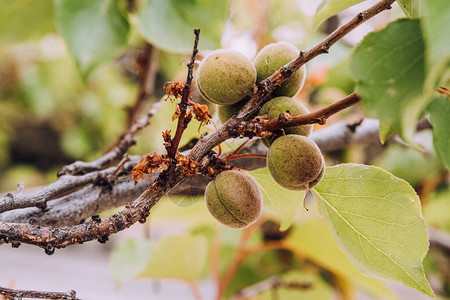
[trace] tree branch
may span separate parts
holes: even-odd
[[[157,178],[154,184],[140,195],[133,203],[127,204],[122,211],[104,219],[96,218],[86,223],[68,227],[52,228],[22,223],[0,223],[0,241],[14,243],[25,243],[35,245],[45,249],[47,254],[53,254],[55,248],[62,248],[72,244],[85,242],[97,239],[101,242],[106,242],[109,235],[127,228],[137,222],[145,223],[150,210],[157,202],[161,197],[167,193],[170,187],[174,186],[177,183],[172,181],[166,182]],[[176,180],[181,180],[181,175]]]
[[[304,64],[320,54],[327,53],[331,46],[355,28],[370,18],[385,10],[390,9],[391,5],[395,0],[383,0],[370,8],[360,13],[355,17],[332,33],[320,43],[305,53],[301,52],[297,58],[286,65],[269,77],[261,82],[255,89],[250,100],[244,106],[237,115],[227,121],[215,131],[202,138],[194,147],[190,154],[191,158],[198,161],[215,146],[232,137],[233,130],[238,127],[240,123],[258,110],[258,109],[269,96],[273,90],[281,84]]]
[[[72,290],[65,293],[63,292],[48,292],[44,291],[22,290],[12,289],[0,287],[0,295],[4,295],[8,299],[36,298],[39,299],[48,299],[71,300],[81,300],[76,297],[76,291]]]
[[[9,193],[4,196],[0,202],[0,213],[11,210],[32,207],[36,207],[45,210],[48,201],[61,197],[67,194],[72,193],[90,184],[103,185],[103,186],[108,185],[114,182],[120,174],[117,167],[112,167],[101,171],[93,172],[79,176],[67,175],[61,176],[58,180],[35,193],[29,195],[21,193],[16,195]],[[127,173],[129,173],[136,164],[140,161],[140,157],[134,157],[132,160],[120,167]]]
[[[178,106],[180,111],[180,115],[178,118],[177,128],[174,137],[171,142],[170,146],[166,148],[168,157],[175,158],[176,153],[183,133],[187,126],[190,121],[186,113],[187,107],[188,105],[191,88],[190,88],[193,77],[193,73],[195,58],[198,52],[198,46],[200,31],[200,29],[194,29],[195,39],[191,59],[187,66],[188,66],[188,72],[186,82],[184,86],[182,94],[182,98]]]
[[[104,219],[95,219],[85,224],[76,225],[72,227],[64,227],[55,229],[27,224],[7,223],[0,223],[0,241],[15,243],[23,242],[36,245],[45,249],[48,254],[53,253],[54,249],[68,246],[75,243],[79,243],[97,239],[104,243],[109,235],[129,227],[138,221],[145,222],[150,210],[159,200],[163,196],[187,178],[181,174],[179,168],[169,167],[170,172],[162,172],[152,185],[137,198],[133,203],[129,204],[120,212]],[[360,14],[349,22],[338,29],[315,47],[305,53],[301,53],[298,58],[283,67],[261,83],[254,89],[253,96],[237,115],[229,120],[215,131],[200,139],[189,154],[190,158],[200,163],[211,150],[215,146],[231,137],[230,129],[237,128],[240,122],[248,117],[259,108],[262,103],[270,96],[271,92],[305,63],[320,54],[325,53],[334,43],[360,24],[384,10],[388,9],[395,0],[384,0]]]
[[[106,186],[91,184],[77,191],[49,202],[46,209],[30,208],[0,213],[0,222],[19,223],[28,223],[31,218],[39,225],[56,227],[76,225],[85,219],[100,212],[124,205],[134,200],[145,190],[147,183],[142,181],[136,185],[129,181],[127,175],[119,177],[114,185]],[[345,121],[340,121],[312,133],[309,138],[317,144],[323,153],[340,150],[356,144],[363,145],[374,143],[379,143],[379,120],[366,118],[360,122],[349,124]],[[190,195],[192,187],[200,194],[211,179],[201,175],[190,178],[172,190],[175,194]],[[266,163],[264,159],[246,158],[233,160],[233,165],[243,169],[251,170],[264,167]],[[258,142],[246,148],[246,152],[262,155],[267,154],[267,147]],[[425,119],[418,122],[418,130],[428,129]],[[140,156],[130,158],[129,164],[139,162]],[[23,196],[34,197],[42,192],[40,191],[27,195],[25,189]],[[155,172],[152,176],[152,182],[159,175]]]
[[[354,92],[343,99],[325,107],[312,113],[307,114],[303,115],[294,116],[290,116],[286,118],[281,118],[270,120],[264,124],[264,129],[271,132],[278,129],[301,125],[317,123],[321,124],[325,124],[327,118],[335,114],[340,111],[349,107],[359,102],[362,99]]]
[[[0,215],[0,222],[11,223],[27,223],[41,226],[56,227],[71,226],[83,223],[85,219],[109,209],[117,208],[135,200],[140,194],[144,192],[149,183],[141,182],[136,185],[129,181],[129,176],[118,178],[116,184],[109,186],[93,185],[89,185],[73,193],[49,202],[45,210],[34,208],[29,208],[5,212]]]
[[[135,144],[134,135],[149,124],[149,120],[159,109],[161,105],[161,101],[160,101],[152,105],[151,109],[147,113],[134,123],[124,135],[113,149],[101,157],[96,160],[89,162],[77,161],[69,165],[64,166],[58,173],[58,176],[67,175],[80,175],[103,169],[108,166],[113,162],[121,159],[128,149]]]
[[[0,213],[8,210],[35,206],[40,207],[44,207],[47,201],[48,201],[69,192],[74,191],[90,183],[94,183],[112,176],[113,170],[103,171],[94,173],[90,173],[82,176],[73,176],[67,175],[63,176],[56,182],[48,186],[39,193],[30,197],[25,196],[15,199],[12,194],[7,194],[0,203]],[[306,115],[292,116],[271,120],[259,125],[259,121],[248,121],[245,126],[248,129],[243,129],[243,125],[240,125],[239,132],[241,134],[247,130],[251,133],[256,126],[261,125],[260,130],[270,132],[282,128],[301,125],[301,124],[324,123],[328,117],[360,101],[360,97],[353,93],[341,100],[315,112]],[[170,148],[168,149],[177,151],[179,139],[174,139]],[[183,100],[185,95],[189,96],[189,88],[185,87],[183,94]],[[185,128],[185,126],[180,124],[181,116],[177,128]],[[180,135],[175,135],[181,138],[182,130],[176,132],[180,132]],[[189,86],[190,81],[185,85]],[[193,54],[193,59],[195,58],[195,54]],[[185,122],[182,119],[181,124]],[[192,80],[192,72],[190,77]],[[198,37],[196,39],[198,43]]]
[[[158,49],[154,47],[149,43],[145,43],[144,53],[141,57],[137,59],[137,63],[143,64],[142,71],[142,75],[141,79],[139,83],[138,93],[134,104],[130,107],[126,107],[127,115],[127,129],[129,129],[136,121],[139,113],[144,107],[146,101],[152,97],[154,93],[155,87],[156,76],[159,68],[158,61]]]

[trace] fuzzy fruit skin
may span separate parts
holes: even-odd
[[[221,173],[212,181],[207,186],[205,192],[205,199],[209,211],[219,222],[232,228],[243,228],[255,222],[261,214],[262,210],[262,195],[258,184],[251,175],[244,171],[229,170]]]
[[[264,104],[259,111],[259,115],[267,114],[269,119],[277,119],[281,113],[288,111],[292,115],[299,115],[308,114],[309,110],[299,101],[289,97],[276,97]],[[285,128],[284,130],[286,134],[295,134],[302,135],[308,137],[312,131],[313,126],[309,124],[307,125],[303,125],[292,127]],[[271,137],[262,140],[265,145],[269,147],[273,143],[273,138]]]
[[[314,181],[309,182],[309,187],[310,189],[318,184],[323,177],[325,173],[325,167],[326,169],[324,158],[323,161],[322,168],[319,174],[316,179],[312,180]]]
[[[236,114],[247,102],[246,100],[242,100],[242,101],[236,103],[232,105],[228,105],[222,106],[224,105],[218,105],[217,108],[219,119],[221,123],[225,123],[225,122]]]
[[[324,164],[324,160],[319,148],[313,141],[306,137],[299,135],[287,135],[279,138],[274,141],[269,149],[267,157],[267,166],[270,173],[274,180],[281,186],[287,189],[294,190],[304,190],[310,188],[310,182],[317,184]]]
[[[276,42],[278,43],[273,43],[266,46],[259,51],[254,60],[257,73],[257,83],[267,78],[280,68],[299,56],[299,51],[295,46],[287,42]],[[281,96],[293,97],[302,89],[306,76],[306,68],[304,65],[297,71],[279,87],[274,91],[274,95]]]
[[[205,99],[213,103],[221,105],[231,105],[237,103],[246,96],[251,94],[251,91],[256,81],[256,70],[252,62],[244,55],[234,50],[228,49],[221,49],[212,52],[204,58],[197,71],[197,86],[200,93]]]

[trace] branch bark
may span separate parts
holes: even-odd
[[[131,128],[138,118],[139,112],[142,111],[147,100],[148,100],[153,96],[155,88],[156,76],[159,68],[158,61],[158,49],[146,42],[145,46],[144,53],[141,59],[137,58],[137,62],[142,61],[143,66],[142,77],[139,83],[138,93],[134,104],[126,109],[127,113],[127,129]]]
[[[198,161],[215,146],[230,138],[234,129],[238,127],[241,122],[257,111],[257,110],[267,99],[274,89],[280,85],[304,64],[320,54],[327,53],[331,46],[344,36],[370,18],[385,10],[390,9],[392,4],[396,0],[384,0],[379,2],[370,8],[360,13],[355,17],[332,33],[321,42],[307,52],[301,52],[297,58],[286,65],[269,77],[261,82],[254,91],[251,98],[235,117],[231,118],[215,131],[202,138],[195,146],[190,153],[191,158]]]
[[[64,227],[55,229],[27,224],[9,223],[0,223],[0,241],[15,243],[23,242],[36,245],[45,249],[47,254],[52,254],[55,248],[61,248],[76,243],[80,243],[97,239],[102,242],[106,241],[109,235],[129,227],[138,221],[144,222],[150,211],[160,198],[186,179],[177,167],[169,167],[170,172],[162,172],[152,185],[133,202],[129,204],[120,212],[104,219],[95,219],[87,223],[68,227]],[[189,154],[190,158],[200,163],[204,159],[214,146],[218,145],[232,136],[232,132],[248,117],[259,108],[262,103],[269,97],[272,91],[305,63],[320,54],[327,53],[329,48],[337,41],[363,22],[384,10],[389,9],[394,0],[383,0],[359,15],[338,29],[316,46],[307,52],[302,52],[299,57],[286,65],[258,85],[254,90],[253,95],[249,101],[236,116],[229,120],[215,131],[200,139]]]
[[[71,300],[81,300],[76,297],[76,292],[73,290],[66,292],[48,292],[44,291],[22,290],[12,289],[0,287],[0,295],[4,295],[8,299],[20,299],[24,298],[47,299]]]
[[[182,98],[178,106],[180,110],[180,117],[179,115],[176,131],[174,137],[171,142],[170,146],[166,148],[168,157],[175,158],[176,153],[183,133],[187,126],[190,121],[187,117],[186,112],[189,100],[191,89],[191,84],[193,77],[193,73],[195,58],[198,52],[198,45],[199,39],[200,29],[194,29],[195,38],[194,45],[191,59],[188,65],[188,72],[186,82],[184,86],[182,94]]]
[[[35,219],[36,223],[42,226],[49,226],[56,227],[76,225],[85,219],[100,212],[123,205],[134,200],[145,190],[147,183],[141,182],[135,186],[126,175],[118,178],[116,184],[109,186],[91,184],[75,192],[48,202],[46,210],[35,208],[30,208],[4,212],[0,214],[0,222],[21,223],[27,223],[31,219]],[[309,137],[318,145],[322,152],[328,152],[346,148],[354,144],[379,143],[379,121],[372,119],[364,119],[358,126],[341,121],[314,132]],[[206,177],[198,175],[198,177],[192,177],[173,191],[179,194],[188,194],[194,183],[196,190],[204,189],[209,181]],[[261,159],[250,158],[235,160],[233,162],[235,166],[250,170],[265,166],[265,160]],[[267,154],[267,147],[258,142],[251,145],[251,153]],[[34,198],[43,193],[39,190],[29,195],[25,193],[18,196]],[[130,164],[139,162],[140,157],[131,157]],[[154,174],[151,180],[155,180],[158,174]],[[74,176],[70,178],[78,178]]]
[[[67,194],[72,193],[90,184],[101,185],[107,185],[114,182],[117,178],[119,171],[117,167],[112,167],[107,169],[82,175],[81,176],[65,175],[61,176],[57,181],[47,186],[36,193],[28,195],[21,193],[15,196],[14,194],[10,193],[5,195],[0,203],[0,213],[7,211],[30,207],[36,207],[45,211],[48,201],[59,198]],[[124,172],[129,173],[134,166],[139,162],[140,157],[135,157],[130,161],[122,166]]]
[[[161,100],[153,105],[147,113],[135,122],[121,138],[115,147],[110,151],[98,159],[90,162],[77,161],[69,165],[65,166],[58,172],[58,176],[67,175],[82,175],[91,172],[101,170],[108,166],[115,161],[120,160],[130,147],[135,144],[134,135],[149,124],[149,120],[159,109],[161,105]]]
[[[296,116],[291,116],[286,119],[279,118],[271,120],[264,124],[264,129],[271,132],[278,129],[295,126],[306,124],[312,124],[314,123],[325,124],[326,121],[330,116],[359,102],[362,99],[354,92],[343,99],[321,109],[315,112],[308,114]]]

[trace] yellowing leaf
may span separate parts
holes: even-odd
[[[136,277],[144,268],[151,255],[152,245],[151,241],[143,240],[128,239],[120,242],[114,249],[111,255],[110,262],[110,266],[111,276],[118,286],[122,285],[127,281]]]
[[[324,220],[316,219],[304,222],[295,227],[286,240],[285,245],[289,249],[302,258],[308,259],[320,267],[329,271],[339,277],[351,283],[354,287],[361,288],[376,296],[385,298],[396,299],[386,286],[384,282],[378,279],[364,276],[341,250],[333,234],[331,229]]]
[[[191,235],[178,235],[171,236],[161,241],[156,245],[149,261],[144,270],[139,276],[141,278],[151,277],[152,278],[165,278],[180,279],[190,281],[194,281],[200,279],[207,261],[207,252],[208,246],[205,236],[201,235],[189,236]]]
[[[18,0],[0,0],[0,43],[15,43],[24,42],[40,38],[46,34],[54,32],[55,30],[53,19],[54,15],[53,5],[51,0],[30,0],[26,1]]]
[[[408,183],[377,167],[354,164],[341,164],[327,169],[324,178],[315,188],[315,193],[321,213],[328,221],[337,234],[341,243],[359,268],[366,274],[390,280],[397,281],[414,288],[425,294],[433,296],[434,294],[426,280],[422,264],[423,259],[427,252],[429,243],[424,220],[422,216],[419,198],[412,187]]]

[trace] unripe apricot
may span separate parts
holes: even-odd
[[[243,228],[255,222],[259,217],[262,211],[262,195],[258,184],[251,175],[244,171],[229,170],[221,173],[212,181],[206,186],[205,197],[206,203],[209,211],[217,220],[223,224],[233,228]]]
[[[287,135],[279,138],[274,141],[269,149],[267,157],[267,166],[270,173],[274,180],[281,186],[287,189],[294,190],[302,190],[311,188],[310,183],[317,184],[320,179],[321,173],[324,166],[324,160],[320,150],[314,142],[308,138],[300,135]]]
[[[222,124],[223,123],[224,123],[229,119],[239,112],[239,110],[247,103],[246,99],[231,105],[218,105],[217,108],[219,118]]]
[[[299,115],[308,114],[309,110],[300,102],[292,98],[286,97],[276,97],[264,104],[259,111],[259,115],[267,114],[269,119],[275,119],[279,117],[281,113],[288,111],[292,115]],[[313,126],[310,124],[306,124],[308,125],[303,125],[285,128],[284,130],[286,134],[295,134],[302,135],[308,137],[312,131]],[[274,138],[264,138],[263,142],[266,146],[270,146]]]
[[[204,98],[209,101],[221,105],[231,105],[240,101],[245,97],[250,94],[256,80],[256,70],[252,62],[244,55],[234,50],[228,49],[221,49],[212,52],[204,58],[197,71],[197,86],[199,91]]]
[[[311,188],[317,185],[323,177],[325,173],[325,161],[323,160],[322,168],[321,171],[317,177],[317,178],[310,182],[309,183],[309,188]]]
[[[257,73],[257,81],[258,83],[270,76],[276,71],[294,59],[299,56],[299,50],[293,45],[287,42],[278,42],[267,45],[259,51],[254,60]],[[277,96],[281,96],[294,97],[300,90],[303,86],[306,75],[306,68],[304,64],[299,70],[295,72],[292,76],[282,83],[282,85],[275,89],[274,94]]]

